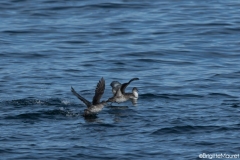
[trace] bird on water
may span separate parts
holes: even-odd
[[[104,92],[105,88],[105,82],[104,78],[101,78],[98,83],[95,90],[95,94],[92,100],[92,102],[90,102],[76,92],[72,86],[71,89],[71,90],[74,95],[84,103],[87,107],[84,111],[83,117],[84,116],[96,116],[97,113],[100,112],[107,103],[106,101],[101,101],[100,103],[100,100]]]
[[[138,98],[138,90],[135,86],[134,88],[133,86],[132,93],[125,93],[125,90],[126,88],[132,81],[139,80],[139,78],[132,78],[129,82],[122,84],[121,83],[117,81],[113,81],[110,85],[112,88],[112,92],[114,95],[114,96],[108,99],[107,102],[113,102],[111,103],[115,102],[119,103],[124,102],[130,99],[131,101],[132,99],[132,103],[136,103],[136,102]]]

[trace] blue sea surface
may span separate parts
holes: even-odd
[[[0,142],[0,158],[6,160],[46,159],[59,160],[92,159],[132,160],[187,159],[211,159],[210,155],[219,154],[226,154],[222,159],[235,155],[240,158],[239,132],[240,127],[240,1],[234,0],[223,0],[201,1],[185,0],[181,1],[169,0],[144,0],[140,1],[132,0],[98,0],[80,1],[74,0],[68,1],[46,0],[10,0],[0,2]],[[110,85],[111,81],[127,82],[136,76],[141,80],[133,81],[125,90],[130,93],[133,87],[137,87],[139,91],[139,97],[137,105],[133,105],[130,101],[108,105],[94,118],[86,118],[81,115],[86,106],[71,93],[71,85],[82,96],[91,101],[97,84],[103,76],[106,82],[106,87],[102,100],[107,100],[112,94]]]

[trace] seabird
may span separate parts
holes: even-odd
[[[95,90],[95,94],[93,98],[92,103],[87,100],[80,95],[75,91],[73,87],[71,87],[71,90],[74,95],[84,103],[87,107],[88,108],[84,110],[84,115],[82,116],[93,116],[95,115],[103,109],[104,105],[108,104],[104,101],[100,102],[100,100],[104,92],[105,88],[105,81],[102,77],[101,79],[98,83]]]
[[[131,99],[133,103],[136,103],[136,101],[138,98],[138,90],[135,86],[132,90],[132,93],[125,93],[125,90],[126,88],[132,81],[139,80],[139,78],[134,78],[132,79],[127,83],[122,84],[117,81],[113,81],[110,85],[112,87],[112,91],[114,95],[114,96],[108,99],[107,102],[113,102],[111,103],[115,102],[119,103],[124,102],[130,99]]]

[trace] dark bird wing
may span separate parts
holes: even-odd
[[[132,79],[127,83],[122,84],[121,89],[122,94],[126,93],[125,92],[126,87],[133,81],[138,80],[140,79],[138,78],[134,78]]]
[[[92,104],[95,105],[101,102],[100,101],[100,100],[104,92],[105,88],[105,81],[102,77],[101,79],[98,83],[95,90],[95,94],[93,98]]]
[[[84,103],[85,103],[87,107],[90,107],[91,106],[91,102],[90,102],[81,96],[75,91],[73,87],[71,87],[71,90],[74,95]]]

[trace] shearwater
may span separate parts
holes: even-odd
[[[111,103],[115,102],[119,103],[124,102],[130,99],[131,101],[132,99],[132,103],[135,104],[138,98],[138,90],[135,86],[134,88],[133,86],[132,93],[125,93],[125,90],[126,88],[132,81],[139,80],[139,78],[133,78],[127,83],[121,84],[121,83],[117,81],[113,81],[110,85],[112,88],[112,92],[114,95],[114,96],[108,99],[107,102],[113,102]]]
[[[87,100],[76,92],[72,86],[71,89],[71,90],[74,95],[84,103],[87,107],[88,108],[84,110],[84,112],[83,116],[94,116],[103,109],[103,107],[107,104],[106,101],[104,101],[100,102],[100,100],[104,92],[105,88],[105,82],[104,78],[101,78],[101,79],[98,83],[95,90],[95,94],[93,98],[92,103]]]

